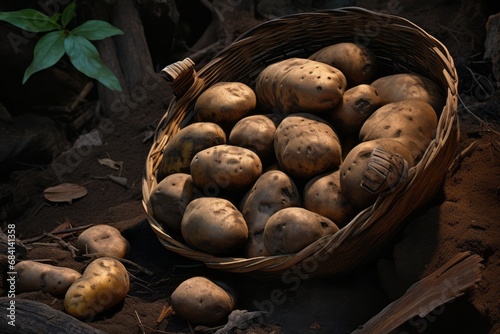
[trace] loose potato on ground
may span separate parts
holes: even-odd
[[[334,222],[327,218],[301,207],[290,207],[278,211],[269,218],[264,230],[264,243],[267,250],[270,255],[274,255],[296,253],[323,236],[335,234],[339,229]]]
[[[340,185],[343,194],[347,197],[349,201],[359,209],[364,209],[374,203],[378,196],[378,193],[373,193],[364,188],[362,185],[367,167],[370,161],[371,155],[375,148],[380,147],[385,151],[395,155],[396,158],[404,159],[404,161],[398,160],[398,162],[406,162],[408,168],[414,165],[413,158],[408,148],[400,142],[390,138],[384,138],[363,142],[357,145],[348,153],[344,161],[340,167]],[[397,182],[401,172],[400,170],[386,170],[389,180]],[[393,186],[392,184],[388,184],[387,187]]]
[[[332,112],[329,120],[335,129],[339,131],[339,133],[342,138],[353,136],[358,136],[359,131],[366,120],[374,112],[381,106],[380,99],[377,92],[373,86],[365,84],[360,84],[345,91],[341,102]]]
[[[200,151],[209,147],[226,143],[226,135],[223,129],[218,125],[212,122],[197,122],[186,126],[173,135],[166,144],[163,152],[163,156],[158,168],[157,175],[158,182],[170,174],[177,173],[189,173],[191,161],[195,154]]]
[[[379,95],[383,105],[389,103],[412,99],[413,100],[420,100],[429,103],[434,109],[437,115],[440,115],[445,103],[445,94],[441,88],[433,81],[425,76],[413,73],[399,73],[391,75],[384,76],[372,82],[371,85],[375,88]]]
[[[343,193],[340,186],[340,170],[320,175],[310,180],[304,187],[304,208],[323,216],[331,220],[340,228],[344,227],[358,212],[358,211],[350,201],[346,197]]]
[[[195,276],[184,281],[175,289],[171,296],[171,304],[175,314],[195,325],[219,325],[225,323],[229,315],[234,310],[235,302],[233,296],[227,291],[209,279],[201,276]]]
[[[279,164],[284,171],[298,177],[309,178],[327,171],[336,169],[340,165],[342,156],[340,143],[337,135],[329,124],[318,116],[304,113],[298,113],[286,117],[277,128],[274,143],[274,149]]]
[[[217,145],[198,152],[193,158],[190,167],[192,177],[194,185],[206,196],[218,196],[222,194],[232,194],[242,192],[246,192],[262,173],[262,164],[260,159],[256,153],[248,149],[232,145]]]
[[[281,209],[288,207],[301,206],[302,202],[300,192],[292,179],[286,174],[279,170],[271,170],[261,175],[252,188],[245,196],[240,206],[244,218],[247,224],[249,231],[248,241],[245,248],[245,252],[248,257],[264,256],[268,255],[263,242],[263,236],[264,228],[270,216]]]
[[[91,262],[83,272],[83,276],[74,282],[70,287],[66,293],[64,301],[64,308],[67,313],[79,319],[90,321],[98,314],[109,309],[124,300],[130,288],[129,274],[123,264],[114,258],[102,257]]]
[[[323,48],[317,51],[309,57],[309,59],[325,63],[339,69],[346,76],[348,88],[361,84],[366,84],[372,81],[376,74],[377,70],[377,63],[374,53],[367,47],[359,44],[348,42],[341,42]]]
[[[300,112],[320,113],[328,110],[334,107],[339,103],[346,88],[346,80],[344,74],[336,68],[324,63],[314,61],[309,59],[297,58],[291,58],[268,65],[258,76],[256,81],[255,90],[257,97],[257,105],[263,110],[276,110],[284,114],[288,114]]]
[[[184,173],[176,173],[168,176],[155,186],[151,193],[149,200],[153,217],[165,228],[167,232],[171,232],[179,235],[181,231],[181,221],[186,207],[192,200],[201,195],[200,191],[195,188],[191,175]]]
[[[82,253],[87,254],[97,253],[118,258],[124,258],[126,255],[130,247],[129,242],[121,234],[119,230],[112,226],[100,224],[88,228],[80,234],[77,240],[77,247]]]
[[[437,116],[433,108],[426,102],[418,100],[405,100],[403,101],[390,103],[381,107],[372,114],[365,122],[360,130],[359,135],[360,141],[367,141],[382,138],[406,138],[406,142],[410,141],[415,144],[408,143],[408,148],[411,149],[414,159],[418,159],[434,137],[438,122]]]
[[[254,110],[256,106],[256,97],[253,89],[241,82],[218,82],[202,92],[196,101],[194,108],[194,119],[198,122],[213,122],[221,125],[234,124]]]
[[[41,291],[57,297],[65,294],[68,289],[81,275],[79,272],[73,269],[64,267],[60,267],[29,260],[25,260],[16,264],[13,271],[17,272],[16,281],[16,292],[20,293],[22,292]]]
[[[265,115],[252,115],[244,118],[237,122],[232,129],[229,136],[228,144],[243,147],[254,151],[259,157],[263,163],[271,160],[274,155],[274,138],[276,130],[276,126],[275,122]]]
[[[181,224],[181,230],[183,238],[188,245],[196,249],[212,254],[228,254],[235,253],[241,250],[245,244],[248,238],[248,228],[243,216],[239,210],[230,202],[226,199],[214,197],[201,197],[193,200],[186,208]]]

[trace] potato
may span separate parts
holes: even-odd
[[[309,59],[325,63],[337,68],[345,75],[348,87],[352,87],[361,84],[366,84],[371,82],[375,76],[377,71],[377,63],[374,53],[367,47],[359,44],[348,42],[342,42],[327,46],[317,51],[307,58]]]
[[[183,281],[174,291],[171,296],[171,305],[176,315],[196,325],[201,325],[210,326],[223,324],[226,322],[229,315],[233,310],[235,305],[235,300],[231,293],[207,278],[199,276],[195,276]]]
[[[375,148],[379,147],[388,152],[395,155],[406,162],[408,168],[414,165],[413,158],[408,148],[400,142],[390,138],[384,138],[363,142],[357,145],[348,153],[344,161],[340,167],[340,188],[347,199],[358,209],[364,209],[374,203],[378,196],[378,193],[373,193],[369,191],[362,186],[366,170],[373,152]],[[388,170],[388,175],[395,178],[394,180],[396,183],[402,171],[398,170]],[[395,186],[390,183],[387,187]]]
[[[342,141],[347,141],[349,137],[358,137],[359,131],[366,120],[371,114],[381,106],[380,99],[377,92],[373,86],[366,84],[360,84],[345,91],[341,103],[332,111],[331,115],[328,119],[334,128],[338,131]]]
[[[123,237],[118,229],[112,226],[103,224],[99,224],[88,228],[79,235],[77,241],[77,247],[82,253],[87,254],[98,253],[107,256],[120,258],[124,258],[129,250],[130,246],[128,241]]]
[[[320,175],[307,182],[304,188],[304,208],[323,216],[331,220],[340,228],[341,228],[351,221],[358,212],[354,205],[346,198],[341,189],[340,184],[340,170],[338,169],[335,171]]]
[[[247,224],[249,232],[248,241],[245,248],[245,252],[248,257],[264,256],[268,255],[263,242],[263,236],[264,228],[270,216],[276,212],[286,207],[301,206],[302,202],[300,192],[292,179],[286,174],[279,170],[271,170],[261,175],[250,190],[245,196],[240,205],[243,216]]]
[[[297,113],[286,117],[277,128],[274,143],[274,149],[279,164],[283,170],[293,176],[308,178],[337,168],[341,162],[341,149],[339,139],[337,135],[329,124],[318,116],[305,113]]]
[[[269,218],[265,227],[263,236],[266,249],[270,255],[275,255],[295,253],[324,236],[336,233],[339,229],[334,222],[327,218],[301,207],[289,207],[278,211]]]
[[[229,136],[228,144],[243,147],[252,150],[258,155],[262,162],[269,162],[274,156],[274,138],[276,130],[276,126],[275,122],[265,115],[252,115],[244,118],[237,122],[232,129]]]
[[[13,271],[17,273],[16,278],[16,292],[20,293],[22,292],[41,291],[57,297],[64,295],[68,289],[81,275],[78,271],[70,268],[54,266],[49,264],[28,260],[24,260],[16,264]]]
[[[179,173],[190,173],[190,163],[195,154],[206,148],[226,143],[226,135],[223,129],[218,125],[212,122],[197,122],[186,126],[173,135],[166,144],[163,151],[163,155],[158,168],[157,175],[158,182],[170,174]]]
[[[367,141],[382,138],[406,138],[400,142],[407,143],[407,147],[411,150],[414,160],[418,160],[434,137],[438,122],[437,116],[433,108],[426,102],[418,100],[405,100],[403,101],[390,103],[383,106],[374,112],[365,122],[360,130],[359,135],[360,141]]]
[[[256,153],[248,149],[232,145],[217,145],[198,152],[193,158],[190,167],[193,183],[206,196],[219,196],[222,194],[235,194],[240,192],[245,193],[262,173],[262,164],[260,159]]]
[[[260,72],[256,80],[255,91],[257,98],[257,105],[263,110],[271,111],[276,110],[284,114],[288,114],[300,112],[317,113],[321,113],[334,107],[339,103],[346,88],[346,80],[344,74],[336,68],[324,63],[302,58],[290,58],[269,65]]]
[[[80,319],[90,321],[98,314],[111,308],[124,300],[130,288],[129,274],[123,264],[119,261],[113,258],[107,257],[101,257],[91,262],[84,271],[82,277],[77,280],[70,286],[65,295],[64,302],[65,311],[69,314]]]
[[[412,99],[413,100],[420,100],[429,103],[434,109],[437,115],[439,116],[446,102],[445,98],[446,98],[445,92],[433,81],[425,76],[413,73],[399,73],[381,77],[371,83],[378,93],[383,105],[389,103]]]
[[[245,244],[248,238],[248,228],[243,216],[239,210],[229,201],[223,198],[211,197],[202,197],[193,200],[186,208],[181,224],[181,231],[186,244],[196,249],[212,254],[221,255],[235,253],[241,250]]]
[[[200,94],[196,101],[194,108],[194,119],[198,122],[213,122],[221,125],[234,124],[254,110],[256,106],[256,98],[255,93],[252,88],[241,82],[218,82],[208,88]]]
[[[153,217],[169,232],[180,235],[181,231],[181,222],[186,206],[194,199],[201,196],[201,192],[195,188],[191,175],[184,173],[176,173],[168,176],[155,186],[150,195],[149,201],[152,211]]]

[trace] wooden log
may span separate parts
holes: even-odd
[[[0,297],[0,307],[5,315],[0,323],[0,333],[21,334],[50,333],[93,334],[106,334],[105,332],[95,328],[61,311],[54,309],[47,305],[40,302],[25,299],[17,298]]]
[[[390,304],[366,323],[351,333],[354,334],[385,334],[390,332],[409,320],[416,316],[424,317],[436,308],[464,294],[465,291],[473,287],[481,278],[481,271],[484,266],[480,263],[483,259],[479,256],[470,252],[463,252],[456,255],[436,271],[412,285],[403,296]]]
[[[98,82],[97,87],[98,94],[101,105],[101,109],[104,115],[109,116],[114,102],[120,100],[124,95],[128,95],[128,87],[124,77],[122,69],[118,58],[114,40],[111,38],[107,38],[97,42],[96,45],[99,51],[103,63],[115,74],[119,81],[122,89],[122,91],[113,91]],[[93,1],[93,7],[94,11],[93,15],[98,19],[108,22],[111,20],[111,6],[105,2],[101,1]]]
[[[115,43],[117,57],[121,67],[125,81],[130,92],[136,84],[140,83],[146,75],[150,75],[153,71],[154,67],[145,36],[141,18],[132,0],[118,1],[115,6],[111,9],[111,23],[124,31],[124,35],[112,37]]]

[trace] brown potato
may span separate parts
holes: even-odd
[[[286,117],[277,128],[275,137],[274,146],[276,156],[279,164],[283,170],[291,175],[305,178],[309,178],[337,168],[341,162],[342,157],[340,144],[338,136],[327,122],[315,115],[303,113],[297,113]]]
[[[379,95],[383,105],[385,104],[407,100],[420,100],[429,103],[434,109],[439,117],[446,102],[446,95],[438,84],[425,76],[413,73],[399,73],[381,77],[370,84],[375,88]]]
[[[304,187],[304,208],[323,216],[333,221],[340,229],[352,220],[358,211],[350,201],[346,198],[341,189],[340,184],[340,170],[320,175],[310,180]]]
[[[403,101],[390,103],[381,107],[372,114],[365,122],[359,132],[359,141],[366,141],[383,138],[387,138],[402,139],[401,142],[406,143],[407,147],[411,150],[414,160],[419,160],[428,145],[434,137],[438,122],[437,116],[433,108],[426,102],[418,100],[405,100]]]
[[[302,58],[291,58],[268,65],[258,76],[256,81],[255,90],[257,97],[257,105],[263,110],[271,111],[276,110],[281,113],[286,114],[301,112],[318,113],[326,111],[334,107],[339,103],[346,88],[346,79],[342,72],[336,68],[324,63]]]
[[[229,315],[233,311],[235,304],[235,300],[231,293],[211,280],[207,278],[199,276],[195,276],[183,281],[174,291],[171,296],[171,305],[176,315],[186,320],[195,325],[203,325],[208,326],[219,325],[225,323]]]
[[[230,202],[226,199],[214,197],[201,197],[193,200],[186,208],[181,224],[181,230],[183,238],[188,245],[196,249],[212,254],[222,255],[235,253],[241,250],[245,244],[248,238],[248,228],[243,216],[239,210]]]
[[[14,267],[13,271],[17,273],[16,278],[16,292],[19,293],[23,292],[40,291],[59,297],[64,295],[68,289],[81,275],[78,271],[70,268],[55,266],[48,264],[29,260],[25,260],[17,263]]]
[[[366,84],[372,81],[376,74],[377,70],[377,63],[374,53],[367,47],[359,44],[348,42],[341,42],[323,48],[317,51],[310,56],[309,59],[326,63],[340,70],[346,77],[348,87],[352,87],[361,84]]]
[[[332,112],[329,120],[334,128],[339,131],[342,141],[348,140],[346,137],[358,136],[359,131],[366,120],[376,110],[381,106],[380,99],[377,92],[373,86],[366,84],[360,84],[345,91],[341,102]]]
[[[194,119],[198,122],[213,122],[222,125],[233,124],[240,120],[254,110],[256,106],[256,98],[255,93],[252,88],[241,82],[218,82],[202,92],[196,101],[194,108]]]
[[[270,255],[275,255],[295,253],[324,236],[336,233],[339,229],[331,220],[301,207],[289,207],[278,211],[269,218],[265,227],[263,236],[266,249]]]
[[[276,126],[275,122],[265,115],[252,115],[244,118],[237,122],[232,129],[229,136],[228,144],[243,147],[254,151],[259,157],[263,163],[271,160],[274,156],[274,138],[276,130]]]
[[[370,192],[362,186],[363,178],[370,160],[373,151],[377,146],[390,153],[399,155],[406,162],[408,167],[412,167],[414,164],[413,158],[408,148],[400,142],[390,138],[384,138],[362,142],[354,147],[347,155],[344,161],[340,167],[340,186],[345,197],[358,209],[364,209],[374,203],[379,194]],[[399,170],[391,170],[395,177],[399,176]]]
[[[124,265],[119,261],[113,258],[107,257],[101,257],[91,262],[84,271],[82,277],[78,279],[70,286],[65,295],[64,302],[65,311],[69,314],[79,319],[89,321],[93,320],[96,315],[109,309],[121,302],[125,299],[130,289],[130,280],[128,272]]]
[[[279,170],[271,170],[261,175],[250,190],[245,196],[240,205],[241,211],[249,229],[249,236],[245,251],[248,257],[264,256],[268,255],[263,242],[263,236],[264,228],[270,216],[276,212],[286,207],[299,206],[302,204],[301,196],[299,191],[293,180],[286,174]]]
[[[218,125],[212,122],[195,122],[181,129],[171,137],[165,146],[163,153],[162,159],[158,168],[157,175],[158,182],[168,175],[176,173],[190,173],[190,163],[195,154],[206,148],[226,143],[226,135],[223,129]]]
[[[206,149],[199,152],[194,156],[190,166],[191,173],[194,185],[206,196],[218,196],[222,194],[230,194],[242,192],[246,192],[253,184],[262,173],[262,164],[257,154],[249,149],[232,145],[218,145]]]
[[[181,222],[186,206],[194,199],[201,196],[201,192],[195,188],[191,175],[184,173],[176,173],[168,176],[155,186],[150,195],[149,201],[152,211],[153,217],[164,227],[166,231],[179,235],[181,231]]]
[[[78,236],[77,242],[77,246],[80,251],[85,254],[90,254],[95,253],[102,254],[106,256],[121,258],[125,257],[130,248],[129,242],[122,235],[118,229],[112,226],[104,224],[100,224],[89,227]]]

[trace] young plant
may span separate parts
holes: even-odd
[[[35,46],[33,60],[25,71],[23,78],[23,85],[34,73],[55,65],[66,53],[76,69],[89,77],[97,80],[111,90],[122,91],[119,81],[112,71],[102,62],[98,51],[91,41],[99,40],[113,36],[123,34],[122,30],[102,20],[89,20],[71,30],[66,28],[74,16],[76,4],[74,0],[63,11],[50,17],[34,9],[25,9],[9,12],[0,12],[0,19],[27,31],[38,33],[45,33],[38,41]]]

